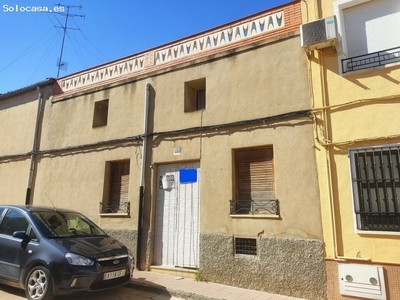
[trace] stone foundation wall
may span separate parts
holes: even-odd
[[[125,245],[130,250],[132,254],[136,257],[137,237],[137,231],[135,230],[118,230],[112,229],[114,230],[106,230],[108,235],[109,235],[116,239]]]
[[[234,256],[234,239],[231,235],[202,234],[200,238],[200,271],[205,280],[229,285],[308,299],[327,299],[325,263],[323,255],[323,242],[319,240],[292,238],[260,237],[258,241],[258,256]]]

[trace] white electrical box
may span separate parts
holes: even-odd
[[[169,190],[173,189],[175,183],[175,179],[174,175],[162,175],[164,176],[160,176],[159,188],[165,190]]]
[[[304,50],[309,51],[334,46],[338,43],[339,39],[336,17],[332,16],[326,18],[303,24],[300,26],[301,38],[301,46]]]
[[[371,265],[351,264],[340,264],[338,266],[340,294],[350,296],[368,299],[373,299],[386,300],[386,293],[383,267]]]

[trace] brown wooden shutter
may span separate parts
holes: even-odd
[[[236,179],[237,200],[274,200],[274,183],[273,160],[273,148],[272,147],[268,147],[249,149],[243,149],[235,151]]]
[[[113,163],[111,164],[110,193],[110,202],[116,204],[120,204],[124,202],[128,202],[129,177],[130,171],[130,164],[129,160],[124,162]]]

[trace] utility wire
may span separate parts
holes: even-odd
[[[48,57],[50,57],[50,53],[52,53],[56,46],[56,44],[58,41],[57,37],[57,33],[54,35],[49,39],[50,43],[45,52],[43,52],[43,54],[41,58],[37,64],[30,77],[28,80],[29,81],[33,78],[35,74],[39,71],[41,67]]]
[[[44,34],[34,43],[25,50],[18,56],[8,64],[0,70],[1,73],[3,71],[12,65],[17,62],[31,52],[43,46],[41,45],[36,46],[38,47],[32,48],[41,41],[45,35],[46,35],[53,29],[51,29]]]
[[[312,116],[311,110],[303,110],[301,111],[295,111],[278,115],[271,116],[254,119],[214,125],[195,127],[163,132],[156,132],[117,139],[102,141],[94,143],[71,146],[62,148],[43,150],[38,151],[34,154],[42,155],[72,151],[83,151],[90,148],[124,145],[123,144],[141,141],[144,137],[151,136],[175,136],[181,134],[188,134],[215,131],[217,135],[219,129],[250,125],[259,126],[271,124],[271,123],[286,120],[291,120],[308,117]],[[31,155],[31,151],[27,153],[0,156],[0,161],[16,159],[22,159]]]
[[[110,61],[110,60],[99,48],[95,46],[89,38],[90,37],[86,36],[84,32],[79,26],[75,19],[71,19],[80,30],[80,34],[81,34],[85,41],[89,42],[90,45],[102,56],[103,56],[103,60],[88,49],[82,44],[81,45],[84,49],[94,57],[99,60],[100,63],[102,63],[106,61]]]

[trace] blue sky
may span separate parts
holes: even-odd
[[[81,9],[71,7],[69,13],[77,16],[68,18],[68,27],[73,29],[67,30],[62,59],[65,65],[60,71],[59,78],[63,76],[174,41],[285,3],[291,2],[291,0],[148,0],[116,0],[112,1],[80,0],[69,0],[65,2],[46,0],[0,0],[0,93],[16,90],[44,80],[49,77],[57,77],[57,64],[60,56],[63,34],[63,29],[59,28],[65,25],[65,16],[52,12],[32,12],[36,10],[54,10],[55,3],[82,6]]]

